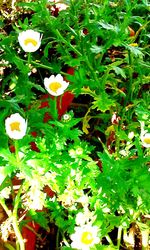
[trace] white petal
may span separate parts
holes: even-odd
[[[61,82],[63,81],[63,76],[62,78],[61,74],[57,74],[56,77],[56,81]]]
[[[55,81],[55,76],[53,75],[52,74],[49,78],[49,82],[51,82]]]

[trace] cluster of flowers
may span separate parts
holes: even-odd
[[[99,231],[97,227],[93,225],[95,218],[91,213],[86,211],[83,213],[78,213],[76,219],[76,223],[75,232],[70,237],[72,241],[71,246],[73,248],[85,250],[89,249],[100,242],[98,235]],[[27,128],[27,121],[18,113],[16,113],[5,119],[5,124],[6,132],[9,137],[16,140],[21,139],[25,136]],[[34,52],[38,50],[41,44],[42,37],[40,33],[32,30],[27,30],[19,33],[18,40],[20,45],[24,51],[29,53]],[[68,82],[64,81],[63,77],[59,74],[55,75],[57,76],[52,75],[48,78],[44,78],[44,85],[49,94],[53,96],[59,96],[63,94],[69,84]],[[141,128],[141,140],[143,146],[149,148],[150,146],[150,133],[143,129],[144,125],[142,123]],[[35,189],[30,191],[35,193]],[[37,194],[35,197],[37,200],[37,196],[41,196]],[[26,199],[26,197],[23,198]]]
[[[6,132],[10,138],[15,139],[20,139],[24,137],[26,133],[27,125],[27,121],[23,118],[19,115],[21,114],[16,113],[7,118],[5,122]],[[27,31],[20,32],[18,38],[19,43],[22,48],[25,52],[34,52],[38,50],[41,44],[42,37],[40,33],[36,31],[30,30],[25,30]],[[44,84],[45,88],[48,92],[50,94],[53,96],[58,96],[62,95],[69,84],[68,82],[64,81],[63,77],[59,74],[55,75],[57,76],[52,75],[48,78],[44,78]],[[150,146],[150,133],[148,133],[145,130],[141,129],[141,137],[142,145],[145,147],[149,148]]]
[[[98,228],[97,227],[92,225],[92,220],[90,215],[86,213],[84,214],[80,212],[77,216],[76,221],[77,227],[75,227],[75,233],[70,236],[70,237],[72,241],[71,245],[73,248],[87,250],[94,245],[99,243],[99,237],[97,236],[98,232]],[[11,117],[6,118],[5,123],[6,132],[10,138],[14,139],[16,140],[21,139],[25,136],[27,128],[27,122],[19,113],[15,113],[10,116]],[[34,52],[39,49],[39,48],[41,44],[41,37],[40,33],[37,32],[32,30],[27,30],[20,33],[18,38],[19,42],[20,45],[25,52]],[[69,83],[63,80],[63,78],[60,74],[56,75],[56,76],[52,75],[48,78],[45,78],[44,81],[45,88],[49,93],[50,94],[54,96],[58,96],[64,93],[65,89],[68,87]],[[34,198],[36,199],[41,196],[37,193],[37,188],[36,191],[36,195]],[[34,187],[34,192],[35,190],[35,185]],[[31,204],[33,203],[31,200]],[[45,195],[47,194],[42,194]]]
[[[70,236],[70,237],[72,241],[71,246],[73,249],[77,249],[88,250],[96,244],[100,243],[100,240],[98,236],[99,234],[99,230],[97,226],[93,226],[94,221],[96,220],[96,215],[95,217],[94,212],[89,211],[88,207],[86,205],[83,212],[79,212],[76,216],[76,222],[75,233]]]
[[[21,139],[25,136],[27,128],[27,121],[22,117],[21,117],[19,113],[15,113],[6,119],[5,124],[6,132],[10,138],[15,139]],[[34,52],[38,50],[41,44],[41,39],[42,37],[40,33],[32,30],[27,30],[20,33],[19,32],[18,40],[20,45],[25,52]],[[44,78],[44,84],[45,88],[48,92],[50,94],[53,96],[58,96],[62,95],[69,84],[68,82],[64,81],[63,77],[59,74],[55,75],[57,76],[52,75],[48,78]]]

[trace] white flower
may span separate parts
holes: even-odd
[[[0,195],[1,199],[2,198],[8,199],[10,195],[11,191],[11,187],[5,187],[5,188],[1,190]]]
[[[71,120],[71,115],[66,113],[66,115],[65,113],[62,117],[62,121],[67,122]]]
[[[25,52],[34,52],[39,49],[39,48],[41,44],[41,38],[40,33],[32,30],[25,30],[27,31],[22,31],[24,32],[19,33],[18,40],[20,45]]]
[[[59,74],[55,75],[57,76],[52,75],[48,78],[45,78],[44,80],[44,84],[46,89],[49,93],[50,94],[54,96],[59,96],[64,93],[65,89],[68,87],[69,83],[63,80],[63,77]]]
[[[11,216],[5,220],[0,226],[0,230],[2,237],[3,241],[7,241],[10,234],[13,233],[12,221],[13,217]]]
[[[23,203],[26,208],[26,209],[41,210],[42,210],[45,202],[46,197],[46,193],[45,193],[38,189],[34,187],[31,187],[29,192],[25,193],[22,197],[22,201]]]
[[[71,240],[72,240],[71,247],[76,249],[85,250],[89,250],[90,248],[91,247],[100,242],[100,240],[97,236],[98,232],[98,228],[95,226],[87,225],[85,225],[81,227],[75,227],[75,233],[70,236]]]
[[[25,136],[27,127],[27,123],[25,119],[22,117],[21,117],[19,113],[14,113],[16,114],[12,114],[10,117],[6,118],[5,122],[5,126],[6,132],[10,138],[15,139],[21,139]]]
[[[68,7],[69,6],[63,3],[56,3],[56,7],[59,11],[66,10]]]
[[[142,134],[141,137],[142,144],[144,147],[149,148],[150,146],[150,133],[144,133],[146,134]]]
[[[129,131],[128,137],[131,141],[133,139],[135,135],[133,131],[131,131],[130,133]]]
[[[56,8],[60,11],[62,10],[66,10],[68,7],[69,6],[63,3],[58,3],[61,1],[59,0],[48,0],[48,2],[51,2],[55,4]],[[52,7],[52,10],[54,10],[56,9]]]
[[[80,226],[82,226],[86,224],[91,225],[96,219],[96,215],[94,215],[94,212],[89,211],[88,208],[85,207],[84,210],[84,212],[79,212],[76,216],[76,224]]]

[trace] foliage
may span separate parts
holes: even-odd
[[[127,247],[133,247],[130,231],[135,222],[141,233],[149,231],[150,197],[149,183],[150,179],[150,139],[144,137],[150,133],[149,72],[149,21],[148,17],[149,5],[146,1],[135,0],[131,1],[83,0],[69,0],[63,1],[68,7],[60,12],[56,3],[46,0],[17,2],[13,6],[9,6],[10,14],[6,15],[5,5],[2,5],[0,26],[1,25],[1,59],[0,118],[0,203],[7,215],[7,219],[1,224],[1,236],[5,242],[10,237],[12,227],[16,236],[16,249],[25,250],[22,241],[21,229],[26,223],[26,216],[48,230],[50,223],[55,223],[61,235],[62,241],[61,249],[72,249],[70,235],[72,235],[77,225],[77,217],[79,212],[86,214],[89,219],[88,223],[98,227],[100,243],[89,249],[120,249],[122,244]],[[13,113],[19,113],[27,122],[27,129],[26,134],[21,140],[14,140],[8,137],[5,128],[5,119]],[[18,33],[31,29],[41,33],[41,46],[35,53],[25,53],[18,43]],[[44,77],[60,74],[70,83],[64,94],[58,97],[48,96],[44,86]],[[117,228],[116,242],[111,236],[111,232]],[[4,234],[3,230],[9,218],[8,232]],[[148,239],[146,244],[142,238],[143,249],[148,249]],[[15,182],[19,183],[19,188],[15,188]],[[19,213],[23,211],[24,217]],[[124,240],[120,239],[122,234]],[[135,234],[139,232],[135,229]]]

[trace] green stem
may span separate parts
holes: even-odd
[[[116,136],[116,141],[115,139],[116,143],[115,144],[116,156],[119,157],[120,141],[118,133],[119,133],[118,125],[113,125],[115,126]]]
[[[57,229],[56,240],[56,250],[59,250],[59,229]]]
[[[38,62],[31,61],[31,64],[41,68],[46,68],[44,69],[52,70],[53,68],[49,66],[41,64],[42,63],[36,63]]]
[[[5,244],[4,242],[4,247],[9,250],[15,250],[15,248],[10,244],[6,242]]]
[[[17,164],[20,160],[18,150],[18,142],[19,141],[15,140],[15,152]]]
[[[99,82],[99,81],[95,72],[95,71],[87,57],[88,56],[85,56],[85,60],[87,64],[87,66],[88,66],[90,70],[93,75],[94,78],[97,83]]]
[[[22,191],[23,185],[22,185],[19,190],[15,198],[14,203],[14,207],[12,215],[13,215],[12,220],[13,218],[13,223],[12,221],[14,231],[17,239],[17,243],[16,244],[17,250],[25,250],[25,246],[24,241],[19,228],[18,222],[17,218],[18,220],[18,216],[17,213],[20,200],[20,198]]]
[[[130,69],[129,67],[129,84],[127,98],[128,101],[132,101],[133,92],[132,90],[133,76],[132,78],[133,70],[132,68],[134,67],[131,65],[133,65],[131,52],[129,50],[128,54],[129,60]]]
[[[58,118],[57,104],[57,96],[53,98],[55,99],[53,100],[54,102],[53,110],[53,114],[52,114],[54,119],[57,120]]]
[[[121,237],[122,232],[122,228],[123,227],[119,226],[118,231],[117,242],[117,246],[118,250],[120,249]]]
[[[30,64],[35,66],[39,68],[42,68],[47,69],[51,71],[53,70],[53,68],[49,66],[33,61],[30,61]],[[64,75],[68,76],[69,74],[62,71],[59,72],[63,75]],[[23,62],[25,62],[27,61],[23,59],[19,59]]]
[[[66,246],[70,248],[70,246],[65,237],[63,233],[63,242],[64,242]]]
[[[12,198],[14,201],[15,196],[15,192],[14,192],[12,180],[10,178],[9,183],[10,181],[11,192]]]
[[[114,245],[109,235],[106,235],[106,238],[110,245],[113,246],[114,246]]]
[[[8,216],[9,217],[10,217],[12,213],[11,210],[9,210],[5,203],[4,199],[0,199],[0,203],[3,208]]]
[[[66,41],[62,35],[60,34],[59,30],[56,29],[55,31],[56,35],[60,38],[62,42],[71,48],[77,55],[82,56],[82,54],[72,45],[67,41]]]
[[[31,57],[31,53],[28,53],[28,66],[30,70]]]

